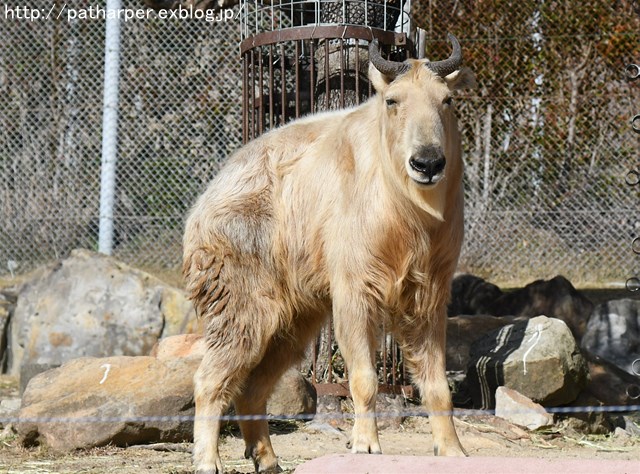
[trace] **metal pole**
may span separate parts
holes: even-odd
[[[121,10],[121,0],[107,0],[106,11],[112,14],[107,14],[106,23],[105,53],[102,149],[99,225],[99,252],[111,255],[113,247],[114,226],[113,209],[114,211],[116,175],[117,149],[118,106],[119,83],[120,43],[120,19],[116,11]]]

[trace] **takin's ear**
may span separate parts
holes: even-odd
[[[474,89],[477,85],[474,73],[467,67],[464,67],[446,76],[444,79],[447,85],[450,90]]]
[[[370,62],[368,73],[370,81],[374,88],[379,94],[383,93],[383,92],[392,81],[393,79],[383,74],[374,66]]]

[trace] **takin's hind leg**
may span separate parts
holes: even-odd
[[[230,359],[220,352],[208,348],[194,377],[195,410],[193,459],[197,474],[222,474],[223,469],[219,454],[218,446],[221,422],[220,418],[224,415],[234,394],[239,388],[249,370],[237,364],[229,365]]]
[[[280,377],[297,359],[302,352],[293,350],[291,346],[272,341],[260,364],[252,370],[241,393],[235,399],[236,413],[241,416],[256,416],[256,420],[241,420],[239,424],[246,447],[244,456],[253,460],[256,472],[265,472],[272,473],[281,471],[270,440],[268,423],[266,419],[266,409],[267,401]]]
[[[443,312],[429,324],[424,324],[422,328],[414,328],[408,332],[400,335],[404,347],[405,357],[414,382],[421,394],[423,403],[428,413],[434,440],[434,454],[442,456],[463,456],[467,455],[460,442],[453,423],[451,394],[446,376],[445,338],[446,316]]]

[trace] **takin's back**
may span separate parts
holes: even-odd
[[[328,294],[325,246],[326,239],[351,218],[349,208],[366,206],[370,212],[376,192],[376,172],[373,134],[364,132],[375,129],[371,109],[372,104],[368,102],[357,108],[318,114],[278,128],[248,143],[231,157],[195,204],[187,220],[184,240],[185,274],[196,249],[203,249],[219,255],[255,256],[272,272],[298,290],[311,293]],[[353,200],[365,200],[360,206]]]

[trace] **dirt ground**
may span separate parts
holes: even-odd
[[[474,417],[456,418],[456,426],[462,442],[470,456],[560,458],[640,460],[640,437],[623,434],[613,435],[581,435],[560,422],[553,429],[537,432],[529,432],[498,418],[490,416]],[[190,444],[166,444],[151,446],[134,446],[127,448],[106,447],[66,454],[57,454],[43,447],[28,449],[22,448],[10,425],[0,430],[0,473],[113,473],[134,474],[142,473],[185,474],[191,472]],[[325,422],[277,422],[272,425],[272,441],[284,472],[290,473],[303,462],[326,454],[347,453],[346,444],[350,427],[348,421],[337,428]],[[433,452],[431,432],[428,419],[410,416],[399,426],[380,430],[380,440],[385,454],[431,456]],[[243,459],[244,446],[237,429],[230,427],[222,434],[221,455],[227,471],[232,474],[253,472],[253,462]],[[17,395],[17,388],[5,380],[4,384],[0,384],[0,398]],[[514,459],[514,471],[518,469],[517,459]]]

